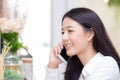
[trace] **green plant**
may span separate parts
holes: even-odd
[[[10,32],[8,33],[1,33],[1,37],[3,40],[5,45],[7,44],[5,43],[10,43],[9,46],[11,46],[10,52],[13,54],[15,54],[18,50],[19,49],[22,47],[22,43],[19,42],[18,37],[18,33],[14,32]]]
[[[5,80],[24,80],[24,77],[16,72],[17,71],[10,69],[8,69],[4,71],[4,76]]]
[[[109,0],[108,3],[109,7],[110,6],[120,7],[120,0]]]

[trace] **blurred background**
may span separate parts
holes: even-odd
[[[61,20],[63,15],[69,10],[76,7],[85,7],[89,8],[93,10],[99,15],[102,20],[112,41],[115,47],[119,54],[120,54],[120,12],[120,0],[0,0],[0,13],[1,11],[0,17],[8,17],[11,19],[17,17],[21,17],[25,19],[25,23],[24,28],[21,34],[22,41],[25,46],[27,46],[29,53],[32,55],[33,59],[33,80],[44,80],[46,67],[48,62],[50,49],[54,47],[60,40],[61,42]],[[3,11],[2,10],[2,5],[4,1],[8,1],[8,4],[3,5],[6,6],[8,6],[8,8]],[[20,54],[26,54],[26,52],[25,51],[21,49]]]

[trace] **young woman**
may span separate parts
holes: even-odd
[[[62,36],[62,42],[57,45],[54,49],[52,49],[50,54],[49,61],[46,74],[46,80],[120,80],[120,59],[109,38],[107,34],[104,26],[101,20],[97,14],[93,11],[89,9],[85,8],[75,8],[66,13],[63,17],[62,22],[62,30],[61,28]],[[59,58],[58,60],[58,55],[61,51],[63,49],[63,45],[65,47],[67,51],[67,55],[71,57],[70,58],[67,64],[68,65],[63,64]]]

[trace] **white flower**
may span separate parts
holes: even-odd
[[[24,19],[20,19],[16,18],[18,19],[12,19],[14,20],[4,18],[0,18],[0,29],[2,33],[16,32],[19,33],[22,31],[25,23],[25,20]]]

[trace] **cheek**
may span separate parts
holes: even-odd
[[[76,54],[82,52],[84,49],[85,51],[85,47],[86,48],[88,43],[86,35],[83,33],[79,33],[81,34],[76,34],[76,36],[74,36],[75,41],[74,39],[75,42],[73,43],[74,45],[74,49]]]

